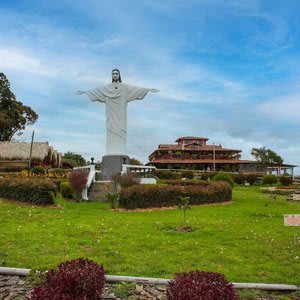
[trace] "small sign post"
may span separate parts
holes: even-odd
[[[294,243],[296,243],[296,226],[300,226],[300,214],[285,214],[284,217],[284,225],[287,226],[293,226],[294,228]]]

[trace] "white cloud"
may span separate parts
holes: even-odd
[[[29,73],[35,73],[41,75],[54,77],[58,70],[55,69],[48,66],[36,58],[25,53],[21,49],[14,47],[0,47],[0,56],[1,58],[0,63],[0,67],[4,69]]]
[[[86,139],[95,138],[99,138],[99,134],[91,134],[86,132],[70,131],[60,130],[56,130],[42,129],[38,128],[37,130],[36,128],[36,133],[39,134],[54,136],[59,136],[68,137]]]
[[[278,99],[271,100],[264,103],[258,107],[258,111],[262,114],[273,120],[273,122],[280,122],[285,121],[300,124],[300,94],[284,96],[282,98]]]

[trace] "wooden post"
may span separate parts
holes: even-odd
[[[215,143],[213,143],[213,170],[215,173]]]
[[[34,131],[33,129],[31,142],[30,149],[29,161],[28,166],[28,174],[29,174],[31,166],[32,156],[32,152],[34,137]]]

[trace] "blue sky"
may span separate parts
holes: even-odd
[[[112,1],[85,0],[35,1],[0,0],[0,71],[5,73],[18,100],[32,107],[39,115],[38,123],[27,128],[20,140],[29,141],[31,132],[35,129],[37,141],[47,141],[61,152],[71,151],[82,154],[86,158],[94,157],[100,161],[105,149],[105,105],[90,102],[87,97],[74,95],[76,91],[102,86],[110,82],[112,68],[120,68],[123,82],[145,87],[161,89],[159,94],[150,94],[142,101],[131,102],[128,107],[128,121],[127,144],[128,154],[146,162],[149,154],[161,143],[172,143],[180,136],[201,136],[210,138],[209,142],[221,143],[224,147],[242,149],[244,159],[250,159],[251,148],[264,146],[273,149],[284,158],[285,162],[300,165],[300,37],[299,0],[276,1],[197,0],[181,1],[176,0]]]

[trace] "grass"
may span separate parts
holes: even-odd
[[[41,269],[50,268],[66,260],[81,257],[86,257],[102,264],[108,274],[171,278],[178,272],[196,269],[223,273],[229,281],[236,282],[282,283],[300,285],[300,233],[297,227],[297,243],[293,242],[293,228],[283,226],[283,215],[289,213],[300,213],[300,204],[286,201],[286,196],[279,196],[274,200],[259,191],[259,187],[235,187],[233,193],[233,203],[229,205],[205,206],[192,207],[187,213],[188,224],[196,231],[187,233],[173,230],[182,224],[183,212],[179,210],[169,210],[146,212],[120,212],[112,211],[107,203],[70,202],[58,199],[60,208],[34,207],[0,199],[0,262],[10,267]]]
[[[249,290],[245,289],[243,290],[238,290],[238,295],[239,293],[240,300],[258,300],[256,299],[265,300],[299,300],[300,298],[300,293],[298,292],[288,293],[280,292],[282,293],[276,292],[265,291],[253,290]]]

